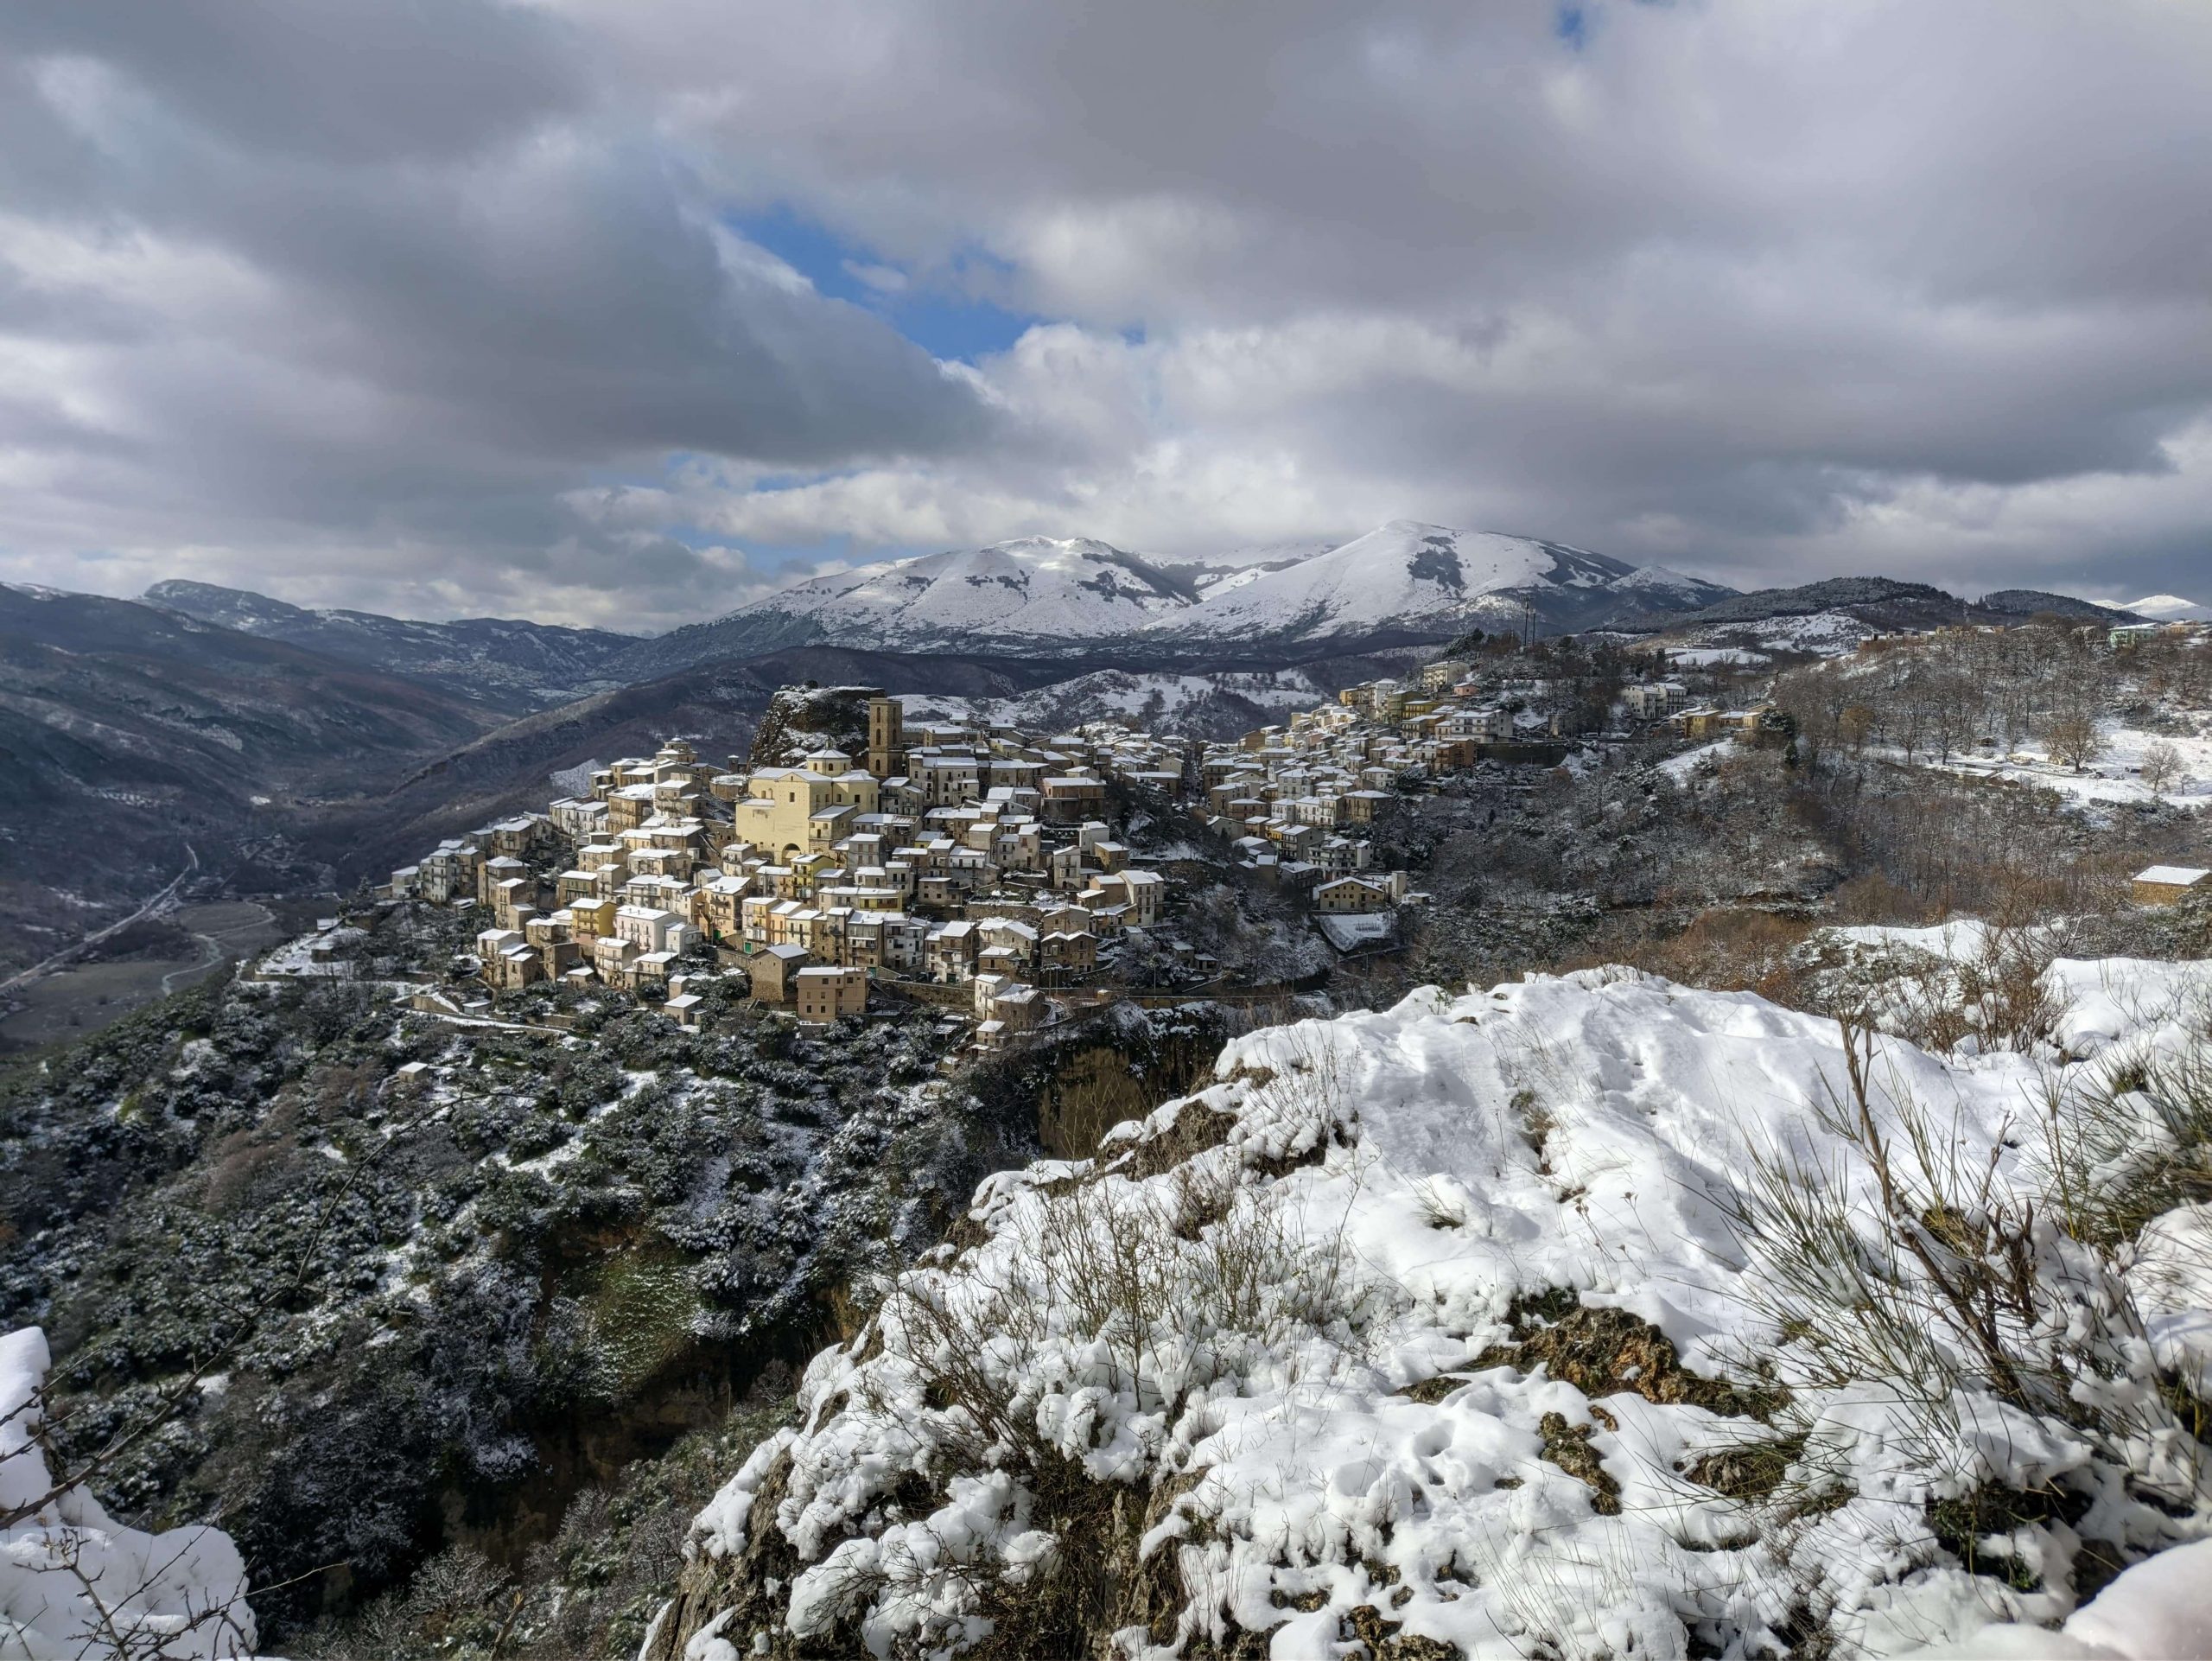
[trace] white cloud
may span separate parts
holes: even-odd
[[[2204,560],[2212,380],[2212,218],[2195,213],[2212,145],[2212,9],[2140,0],[1711,0],[1668,6],[1595,0],[1578,51],[1548,0],[1036,6],[1021,0],[574,0],[459,7],[429,42],[348,0],[252,7],[27,0],[0,23],[0,570],[67,585],[187,574],[367,604],[677,621],[755,594],[785,559],[854,559],[1033,531],[1083,532],[1179,557],[1414,516],[1542,534],[1746,582],[1879,567],[1974,586],[2186,587]],[[895,319],[977,295],[1049,321],[973,364],[937,364],[733,227],[770,208],[830,229],[842,270]]]

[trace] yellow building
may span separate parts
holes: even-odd
[[[611,899],[578,900],[569,906],[571,932],[576,939],[588,941],[613,935],[616,902]]]
[[[862,970],[808,964],[792,977],[798,1019],[803,1022],[819,1023],[863,1013],[867,996],[868,977]]]
[[[840,751],[828,750],[809,754],[803,767],[763,768],[753,773],[747,782],[748,796],[734,806],[734,836],[787,866],[810,854],[823,853],[852,832],[858,816],[877,812],[879,780],[865,770],[853,767],[850,757]]]

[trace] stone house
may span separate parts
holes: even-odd
[[[810,964],[798,970],[794,979],[796,1010],[800,1021],[819,1023],[861,1014],[865,1009],[868,980],[865,971],[860,969]]]

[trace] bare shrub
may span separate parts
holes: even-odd
[[[1926,1050],[2031,1053],[2053,1041],[2065,1010],[2048,980],[2049,966],[2071,945],[2071,932],[2054,923],[1960,923],[1955,941],[1974,940],[1971,951],[1931,951],[1909,945],[1846,951],[1841,966],[1808,964],[1808,1004],[1854,1026],[1876,1027]]]
[[[1047,1091],[1040,1103],[1038,1130],[1040,1142],[1056,1159],[1087,1159],[1096,1153],[1105,1133],[1125,1121],[1142,1117],[1157,1104],[1144,1082],[1135,1075],[1119,1050],[1101,1045],[1081,1052],[1070,1060],[1053,1089]]]
[[[1808,922],[1746,907],[1713,907],[1700,911],[1680,932],[1650,932],[1612,951],[1605,962],[1622,962],[1680,983],[1714,990],[1751,990],[1774,1002],[1793,1004],[1802,1002],[1801,966],[1796,952],[1811,930]],[[1598,967],[1595,958],[1570,967]]]
[[[1843,1022],[1845,1079],[1821,1111],[1820,1124],[1847,1152],[1849,1165],[1817,1165],[1798,1153],[1752,1149],[1745,1185],[1725,1202],[1744,1254],[1762,1271],[1747,1281],[1758,1308],[1783,1333],[1796,1383],[1825,1391],[1874,1391],[1889,1400],[1933,1469],[1963,1440],[1980,1399],[2064,1426],[2090,1445],[2104,1469],[2157,1505],[2203,1505],[2212,1495],[2195,1426],[2177,1415],[2175,1381],[2157,1371],[2141,1317],[2103,1244],[2071,1231],[2069,1207],[2018,1190],[1999,1174],[2004,1137],[1980,1161],[1962,1154],[1963,1138],[1891,1074],[1880,1092],[1892,1106],[1896,1129],[1885,1130],[1875,1106],[1878,1040],[1871,1028]]]
[[[2082,711],[2063,711],[2052,715],[2043,723],[2042,738],[2055,760],[2079,773],[2104,752],[2105,743],[2093,716]]]
[[[2151,1221],[2183,1205],[2212,1202],[2212,998],[2199,998],[2180,1018],[2192,1041],[2181,1049],[2125,1047],[2086,1066],[2048,1074],[2044,1099],[2047,1187],[2071,1234],[2108,1251],[2135,1238]]]
[[[1138,1624],[1164,1633],[1187,1598],[1170,1550],[1141,1558],[1137,1544],[1190,1482],[1159,1468],[1144,1442],[1096,1425],[1071,1442],[1058,1416],[1039,1411],[1039,1355],[1095,1356],[1118,1408],[1173,1423],[1219,1380],[1244,1374],[1260,1353],[1344,1356],[1355,1348],[1361,1301],[1350,1287],[1342,1227],[1314,1229],[1279,1186],[1256,1181],[1226,1156],[1182,1168],[1173,1183],[1131,1184],[1112,1176],[1040,1191],[955,1274],[927,1267],[899,1277],[877,1316],[882,1352],[857,1381],[855,1410],[899,1426],[932,1448],[928,1481],[902,1497],[894,1516],[923,1519],[886,1530],[864,1549],[833,1552],[808,1573],[807,1604],[842,1631],[867,1610],[912,1611],[925,1647],[963,1633],[962,1652],[983,1658],[1089,1653],[1099,1635]],[[943,1538],[926,1518],[942,1493],[1000,1473],[1015,1479],[1027,1528],[1051,1538],[1045,1555],[1009,1556],[957,1529]],[[918,1422],[907,1391],[918,1384],[923,1408]]]
[[[1829,909],[1834,920],[1840,924],[1917,926],[1936,920],[1924,899],[1893,881],[1879,870],[1863,873],[1843,882],[1829,896]]]

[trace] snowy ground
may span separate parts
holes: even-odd
[[[1671,650],[1666,654],[1671,663],[1681,667],[1705,667],[1720,665],[1754,666],[1770,662],[1770,659],[1764,653],[1742,647],[1706,647]]]
[[[1776,653],[1808,654],[1827,657],[1847,655],[1878,631],[1848,613],[1826,612],[1801,616],[1786,616],[1745,621],[1700,625],[1675,637],[1686,641],[1685,646],[1669,651],[1669,656],[1681,663],[1732,661],[1763,664]]]
[[[288,940],[262,958],[257,966],[260,974],[308,978],[351,978],[356,973],[355,964],[344,961],[318,961],[313,954],[319,948],[328,948],[364,938],[359,929],[337,928],[318,931]]]
[[[2104,751],[2080,773],[2052,759],[2044,745],[2031,741],[2006,755],[1956,754],[1944,766],[1960,775],[1999,779],[2038,785],[2088,803],[2138,804],[2159,799],[2177,806],[2198,809],[2212,804],[2212,736],[2202,731],[2190,735],[2156,734],[2108,720],[2099,724]],[[2180,757],[2180,777],[2163,790],[2152,791],[2140,777],[2145,751],[2160,742],[2171,745]]]
[[[1910,1195],[1981,1181],[1974,1215],[2020,1218],[2039,1311],[2017,1335],[2024,1365],[2083,1383],[2101,1406],[2001,1399],[1955,1346],[1933,1288],[1883,1219],[1935,1215],[1929,1200],[1886,1210],[1872,1162],[1836,1116],[1849,1066],[1839,1028],[1745,994],[1705,993],[1623,971],[1590,971],[1259,1032],[1229,1045],[1209,1090],[1163,1109],[1089,1165],[1040,1165],[988,1181],[973,1213],[982,1242],[905,1276],[863,1338],[817,1357],[800,1391],[800,1426],[766,1442],[697,1521],[692,1550],[708,1565],[779,1540],[804,1566],[790,1583],[747,1584],[685,1651],[698,1661],[769,1652],[767,1633],[851,1634],[872,1653],[952,1651],[1018,1607],[1022,1589],[1068,1569],[1030,1473],[1077,1467],[1146,1520],[1141,1556],[1181,1589],[1170,1614],[1119,1632],[1121,1655],[1158,1658],[1264,1632],[1272,1661],[1364,1654],[1376,1630],[1452,1646],[1468,1659],[1778,1654],[1817,1623],[1843,1655],[1897,1655],[2012,1622],[2038,1630],[1990,1654],[2142,1655],[2174,1598],[2203,1598],[2202,1576],[2172,1571],[2063,1637],[2083,1536],[2052,1514],[1981,1542],[2011,1571],[1974,1574],[1930,1531],[1935,1507],[1989,1491],[2079,1493],[2078,1526],[2136,1557],[2212,1534],[2212,1491],[2200,1446],[2154,1395],[2154,1378],[2203,1379],[2212,1365],[2212,1285],[2182,1269],[2212,1254],[2212,1206],[2181,1207],[2101,1257],[2053,1226],[2046,1187],[2059,1152],[2035,1106],[2092,1079],[2212,1049],[2206,965],[2057,964],[2052,990],[2074,1003],[2067,1053],[1940,1056],[1880,1039],[1866,1066],[1866,1111]],[[1844,1244],[1791,1266],[1775,1234],[1744,1225],[1763,1193],[1834,1208]],[[1553,1320],[1664,1334],[1575,1372],[1571,1349],[1538,1350]],[[1834,1344],[1895,1318],[1912,1354],[1901,1373],[1835,1374]],[[1177,1165],[1143,1158],[1149,1138],[1191,1147],[1185,1114],[1226,1130]]]
[[[1708,761],[1717,763],[1734,748],[1732,739],[1723,739],[1684,752],[1660,762],[1657,768],[1678,786],[1687,785],[1696,769]]]

